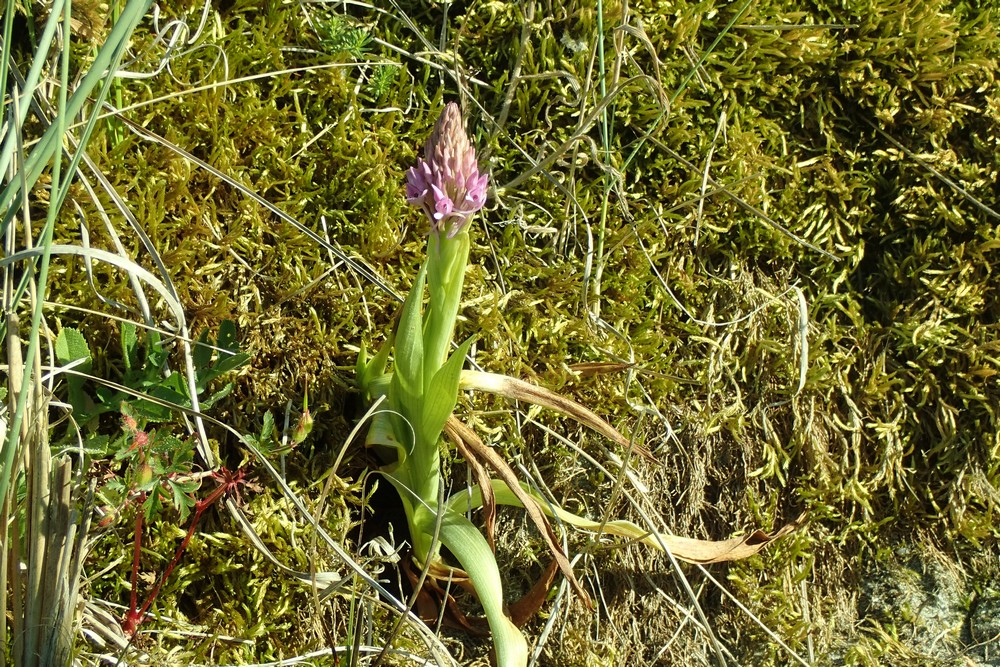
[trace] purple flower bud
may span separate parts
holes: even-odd
[[[449,238],[454,237],[468,222],[472,215],[481,209],[486,202],[488,175],[479,173],[475,151],[466,134],[458,105],[452,102],[447,104],[425,146],[425,154],[407,173],[406,195],[408,203],[421,207],[430,221],[432,232],[446,231]]]

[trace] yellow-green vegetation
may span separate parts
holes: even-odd
[[[565,509],[600,520],[649,516],[666,533],[720,539],[809,516],[805,526],[749,560],[727,566],[679,567],[642,546],[562,530],[578,576],[597,604],[589,611],[559,583],[525,633],[543,665],[712,664],[942,664],[1000,649],[957,630],[932,647],[911,641],[925,625],[917,611],[872,612],[872,591],[943,566],[960,589],[947,604],[968,611],[996,592],[1000,498],[1000,293],[993,268],[1000,262],[1000,6],[965,0],[524,2],[264,3],[239,0],[208,4],[168,2],[136,32],[121,67],[144,78],[116,78],[106,108],[86,151],[107,183],[75,181],[55,227],[54,242],[109,250],[153,272],[165,267],[192,332],[218,332],[233,321],[246,364],[214,380],[202,398],[222,392],[204,411],[211,461],[199,460],[195,473],[220,462],[249,476],[233,500],[280,564],[304,575],[338,573],[336,590],[298,580],[261,553],[225,506],[207,513],[129,649],[102,648],[80,635],[79,656],[122,655],[129,664],[245,664],[324,652],[315,664],[358,665],[356,647],[394,646],[384,665],[447,652],[460,664],[487,664],[489,640],[444,627],[437,649],[348,568],[311,521],[404,603],[393,551],[407,540],[402,512],[372,488],[380,462],[350,433],[363,414],[352,381],[357,352],[383,342],[423,259],[427,223],[403,198],[404,179],[446,101],[460,101],[492,191],[475,221],[456,340],[478,335],[471,356],[481,369],[531,380],[588,406],[653,454],[657,464],[633,456],[620,476],[615,446],[567,419],[482,396],[460,399],[456,414]],[[52,335],[75,328],[89,345],[89,375],[120,383],[125,375],[120,318],[137,321],[142,304],[121,268],[62,255],[51,262],[45,318]],[[114,520],[94,520],[81,588],[84,630],[112,626],[128,608],[135,506]],[[53,451],[89,447],[88,476],[100,482],[124,473],[107,445],[122,434],[117,405],[75,430],[55,402],[50,408]],[[498,520],[497,553],[511,601],[527,591],[548,563],[545,544],[519,514],[504,511]],[[143,597],[170,561],[189,526],[167,509],[145,527],[139,571]],[[82,3],[69,55],[73,75],[85,73],[114,23],[101,8]],[[25,72],[46,15],[18,3],[11,59]],[[294,428],[306,392],[315,423],[306,441],[290,449],[279,439]],[[190,415],[177,410],[155,427],[192,440]],[[296,508],[248,445],[255,442],[305,507]],[[43,220],[51,176],[45,171],[27,206]],[[469,483],[463,462],[449,454],[444,465],[454,491]],[[155,293],[149,297],[155,324],[170,315]],[[70,382],[54,382],[54,400],[69,402]],[[23,129],[29,146],[44,129],[36,118]],[[167,364],[184,371],[180,345]]]

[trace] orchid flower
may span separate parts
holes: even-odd
[[[527,663],[527,640],[503,611],[503,593],[500,574],[491,547],[479,529],[460,511],[439,505],[442,433],[456,403],[463,362],[471,344],[471,337],[449,355],[470,250],[469,223],[486,201],[488,176],[479,172],[475,149],[467,138],[458,104],[447,104],[425,146],[424,156],[407,174],[406,201],[422,209],[429,221],[428,256],[403,306],[394,341],[389,341],[370,362],[363,349],[358,361],[358,382],[371,399],[385,395],[389,409],[374,418],[366,444],[394,449],[397,460],[381,469],[400,495],[410,529],[414,558],[421,564],[440,562],[439,546],[446,545],[469,577],[489,621],[500,667],[518,667]],[[391,345],[395,361],[392,375],[384,373]],[[430,296],[426,308],[422,308],[425,283]]]
[[[556,543],[545,516],[555,516],[568,525],[639,540],[653,547],[670,551],[677,559],[703,563],[742,558],[755,553],[772,538],[758,531],[745,538],[716,542],[676,537],[653,532],[627,521],[592,521],[548,504],[517,478],[507,464],[452,415],[460,389],[487,391],[554,409],[568,415],[627,448],[635,445],[588,409],[564,397],[511,377],[462,370],[472,337],[450,352],[470,249],[469,223],[486,201],[488,176],[480,173],[475,150],[466,134],[458,104],[447,104],[425,146],[423,158],[407,171],[406,200],[423,211],[430,223],[427,256],[404,303],[396,332],[371,359],[363,346],[357,362],[357,381],[368,401],[384,400],[387,408],[375,413],[365,443],[395,458],[380,469],[400,495],[410,530],[414,559],[431,572],[467,575],[483,608],[493,635],[498,667],[525,667],[528,659],[527,640],[504,610],[502,580],[490,542],[465,515],[464,510],[498,504],[523,507],[542,532],[558,565],[584,601],[590,602],[574,577],[568,560]],[[441,456],[446,432],[472,466],[480,483],[445,500],[441,494]],[[441,561],[440,546],[446,546],[462,568],[450,568]],[[488,463],[503,480],[490,479],[482,463]],[[487,532],[492,536],[492,516],[486,516]],[[392,372],[386,371],[390,356],[394,359]],[[429,297],[424,306],[425,287]],[[778,535],[792,529],[787,525]]]
[[[461,113],[457,104],[449,103],[445,108],[425,146],[424,157],[413,167],[408,170],[406,191],[408,203],[422,208],[430,221],[432,234],[447,231],[447,238],[453,238],[466,227],[471,217],[483,207],[486,199],[488,175],[479,173],[475,150],[468,139],[462,123]]]

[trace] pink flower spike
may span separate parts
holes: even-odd
[[[450,239],[454,237],[483,206],[487,197],[488,175],[479,173],[475,150],[466,134],[458,105],[448,102],[425,145],[424,156],[416,165],[407,171],[406,195],[408,203],[421,207],[431,224],[431,232],[445,231]]]

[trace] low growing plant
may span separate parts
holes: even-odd
[[[184,374],[168,369],[170,346],[159,332],[149,329],[141,343],[136,325],[122,321],[121,332],[122,374],[117,386],[107,383],[98,383],[92,389],[87,374],[91,370],[92,354],[85,337],[77,329],[63,328],[57,337],[55,349],[58,362],[62,365],[73,365],[74,373],[67,375],[68,401],[73,409],[73,417],[83,427],[100,415],[119,410],[122,401],[128,401],[140,416],[151,421],[163,421],[171,418],[175,408],[190,408],[192,403]],[[214,380],[245,363],[249,356],[239,351],[235,323],[225,319],[220,325],[216,339],[212,340],[208,331],[203,331],[195,343],[192,356],[199,406],[204,410],[229,393],[234,385],[228,382],[211,394],[205,394]]]
[[[96,459],[110,459],[117,469],[99,491],[106,511],[100,525],[108,525],[130,510],[135,511],[129,605],[121,624],[127,633],[134,634],[183,555],[205,511],[245,482],[243,469],[232,472],[224,467],[210,472],[197,472],[194,461],[195,445],[191,438],[177,438],[165,425],[179,409],[191,409],[192,401],[185,375],[168,368],[171,346],[158,331],[147,330],[142,342],[135,324],[121,323],[121,376],[117,383],[97,382],[90,375],[93,355],[85,337],[78,330],[64,327],[56,338],[55,351],[60,365],[74,369],[67,373],[67,397],[75,421],[84,428],[86,452]],[[208,407],[231,391],[231,382],[209,394],[211,382],[243,364],[249,356],[239,351],[234,322],[222,321],[215,340],[204,330],[193,346],[192,363],[200,408]],[[176,512],[179,524],[189,522],[186,534],[164,571],[140,605],[139,574],[144,526],[171,510]],[[117,439],[94,433],[97,418],[114,410],[120,411],[123,433]],[[206,477],[215,481],[217,486],[201,498],[197,497]]]
[[[235,493],[244,482],[244,470],[238,469],[234,472],[222,467],[206,474],[194,471],[194,442],[189,439],[180,439],[163,429],[147,429],[144,418],[129,404],[123,403],[121,407],[123,434],[114,444],[115,461],[125,464],[123,474],[112,476],[100,493],[108,503],[107,512],[101,524],[109,524],[129,507],[135,508],[129,607],[122,620],[123,629],[130,634],[135,634],[163,586],[182,558],[205,511],[229,493]],[[139,601],[139,576],[144,526],[169,509],[176,510],[180,524],[191,518],[186,533],[172,558],[140,606]],[[216,487],[199,499],[197,495],[205,476],[216,482]]]
[[[758,531],[745,538],[713,542],[661,535],[627,521],[596,522],[551,506],[518,480],[510,467],[471,430],[452,416],[460,389],[477,389],[559,410],[629,448],[629,441],[588,409],[554,393],[510,377],[461,370],[473,340],[472,336],[450,351],[470,248],[470,221],[486,202],[488,178],[479,172],[475,151],[465,132],[459,106],[448,103],[427,142],[423,158],[407,173],[406,200],[422,209],[430,224],[427,257],[404,303],[395,332],[371,359],[363,347],[357,362],[358,384],[367,399],[386,406],[375,412],[366,442],[390,460],[381,470],[402,499],[412,541],[413,559],[433,577],[467,582],[481,602],[494,638],[498,665],[514,667],[527,664],[528,643],[515,622],[527,620],[524,613],[505,615],[502,581],[492,548],[493,515],[496,503],[524,507],[546,537],[555,561],[583,600],[588,599],[574,577],[570,563],[557,544],[544,516],[556,515],[567,524],[639,540],[688,561],[701,563],[742,558],[755,553],[772,538]],[[463,454],[477,476],[478,484],[445,500],[441,480],[441,455],[445,434]],[[486,508],[486,537],[463,513],[470,508]],[[449,566],[441,558],[442,545],[456,558],[462,569]],[[484,461],[501,477],[493,480],[485,473]],[[794,523],[779,531],[778,536],[794,528]],[[387,371],[390,355],[393,361],[392,373]]]

